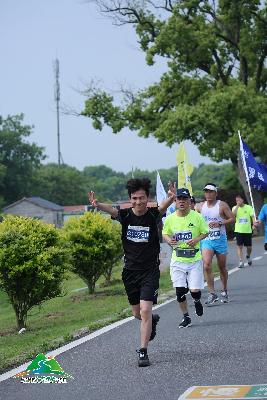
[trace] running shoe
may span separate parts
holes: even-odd
[[[182,321],[179,325],[179,328],[186,328],[190,326],[191,324],[191,318],[189,317],[184,317]]]
[[[203,315],[203,306],[200,300],[195,300],[194,302],[195,310],[195,314],[200,317],[201,316]]]
[[[240,261],[239,264],[238,268],[244,268],[245,266],[243,261]]]
[[[152,328],[151,335],[149,340],[151,341],[155,338],[156,334],[156,329],[158,321],[159,323],[160,316],[157,314],[152,314]]]
[[[137,350],[138,355],[139,353],[138,366],[141,367],[145,367],[150,365],[150,362],[148,356],[147,351],[144,351],[144,349],[139,349],[141,350]]]
[[[246,256],[248,264],[250,267],[252,265],[252,261],[250,257],[250,256],[246,255],[248,256]]]
[[[224,303],[228,303],[229,301],[229,299],[227,291],[223,290],[225,291],[221,291],[221,302]]]
[[[214,293],[209,293],[207,301],[204,303],[209,306],[210,305],[214,304],[215,302],[219,301],[219,300],[218,296]]]

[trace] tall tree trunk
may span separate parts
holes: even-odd
[[[109,286],[111,284],[111,280],[113,268],[114,267],[113,265],[108,268],[107,269],[104,273],[103,276],[104,274],[105,280],[105,286]]]
[[[87,283],[89,294],[94,294],[95,290],[95,282],[93,281],[87,281]]]
[[[19,330],[26,327],[27,311],[22,309],[21,307],[14,305],[13,306],[15,311],[17,323],[17,327],[18,329]]]

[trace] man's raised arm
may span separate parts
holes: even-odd
[[[89,201],[92,205],[100,210],[105,212],[109,214],[114,218],[117,218],[118,214],[118,209],[114,208],[111,204],[100,203],[95,197],[95,193],[93,191],[89,191],[91,192],[88,192],[88,197]]]

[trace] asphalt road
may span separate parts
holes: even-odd
[[[253,266],[235,272],[229,276],[229,294],[231,302],[227,304],[219,304],[205,309],[204,317],[198,318],[193,313],[193,307],[190,299],[190,312],[192,316],[192,326],[186,329],[177,329],[181,318],[176,300],[157,309],[161,317],[156,338],[149,346],[150,368],[138,368],[136,350],[139,346],[139,322],[134,320],[127,323],[56,357],[62,368],[75,378],[66,384],[23,384],[17,379],[11,378],[0,383],[0,400],[7,400],[41,400],[45,399],[68,400],[176,400],[187,388],[197,385],[256,384],[267,383],[267,256],[263,250],[262,241],[258,239],[254,241],[254,257],[261,257],[253,262]],[[231,268],[237,265],[234,243],[230,245],[229,266]],[[219,281],[216,286],[219,290]]]

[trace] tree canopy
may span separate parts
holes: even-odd
[[[123,100],[121,104],[110,94],[100,89],[91,89],[82,114],[92,119],[94,128],[101,130],[104,124],[109,125],[115,134],[125,127],[136,131],[143,137],[153,136],[169,145],[188,139],[197,145],[202,155],[206,155],[215,161],[230,160],[237,166],[238,144],[237,130],[241,131],[243,137],[256,155],[260,157],[263,162],[267,163],[267,106],[266,95],[267,73],[266,63],[267,49],[267,4],[256,0],[242,0],[238,1],[224,0],[215,1],[185,0],[160,0],[156,2],[149,0],[95,0],[101,11],[113,18],[117,25],[130,23],[135,29],[141,49],[145,52],[147,64],[152,65],[159,55],[167,60],[168,70],[161,77],[159,81],[136,93],[125,91]]]
[[[43,148],[38,146],[34,143],[29,143],[26,139],[32,134],[32,127],[23,124],[23,115],[8,116],[6,119],[0,118],[0,183],[2,199],[2,203],[10,203],[17,200],[22,197],[28,195],[31,191],[33,187],[33,179],[35,171],[41,164],[41,162],[45,157],[43,152]]]

